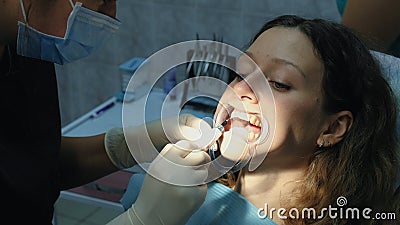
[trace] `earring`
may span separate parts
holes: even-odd
[[[318,146],[320,148],[322,148],[323,147],[325,143],[324,138],[322,141]]]

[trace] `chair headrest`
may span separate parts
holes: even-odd
[[[371,51],[372,55],[379,61],[383,74],[391,86],[396,96],[398,102],[400,99],[400,58],[395,57],[390,55],[375,51]]]
[[[391,86],[394,93],[396,95],[398,111],[398,120],[397,125],[398,135],[400,135],[400,58],[374,51],[371,51],[372,55],[379,61],[383,74]],[[399,173],[396,186],[400,189],[400,167],[399,169]]]

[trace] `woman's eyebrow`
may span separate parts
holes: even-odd
[[[289,65],[293,67],[297,70],[298,70],[301,75],[305,78],[306,78],[306,75],[305,74],[300,67],[296,64],[287,60],[279,58],[272,58],[271,60],[279,64],[284,64]]]
[[[306,75],[300,67],[296,64],[292,62],[281,58],[278,58],[274,57],[276,58],[271,58],[270,60],[276,63],[281,64],[289,65],[293,67],[305,78],[306,78]],[[243,53],[246,55],[253,60],[254,60],[254,54],[253,56],[252,52],[246,51]]]

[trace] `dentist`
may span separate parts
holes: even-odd
[[[53,215],[53,206],[61,191],[90,182],[120,169],[131,167],[136,164],[128,148],[121,128],[113,128],[104,134],[88,137],[73,138],[69,137],[61,137],[61,128],[56,76],[53,63],[64,64],[81,59],[93,53],[118,29],[120,23],[116,18],[116,0],[110,0],[52,0],[0,0],[0,187],[0,199],[2,204],[1,219],[3,224],[51,224]],[[204,199],[206,190],[205,186],[181,187],[170,185],[149,177],[142,188],[140,196],[143,201],[150,199],[149,204],[136,204],[134,212],[139,216],[134,218],[131,210],[121,215],[130,220],[116,219],[113,223],[118,224],[127,222],[135,224],[147,220],[152,210],[157,210],[157,218],[170,224],[179,224],[195,211]],[[180,116],[174,127],[169,127],[167,136],[163,131],[160,120],[147,124],[148,134],[156,148],[160,150],[171,141],[166,138],[172,136],[174,142],[185,138],[178,132],[182,126],[196,129],[200,119],[189,115]],[[175,145],[167,145],[163,152],[175,156],[187,165],[194,165],[208,161],[207,155],[199,151],[193,152],[192,156],[187,159],[188,153],[183,154]],[[158,207],[151,205],[161,201],[165,204],[175,199],[180,204],[170,204],[166,207]],[[145,188],[150,188],[164,194],[155,199]],[[176,216],[171,220],[167,215],[172,212],[179,212],[181,216]],[[137,135],[137,140],[141,140],[140,135],[148,135],[133,131],[131,135]],[[200,179],[207,174],[201,173],[196,179]],[[184,193],[197,193],[190,196]]]

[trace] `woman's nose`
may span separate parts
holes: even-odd
[[[241,80],[233,86],[233,88],[235,92],[240,98],[242,101],[246,101],[249,103],[257,104],[258,102],[258,101],[253,91],[245,79],[243,79]]]

